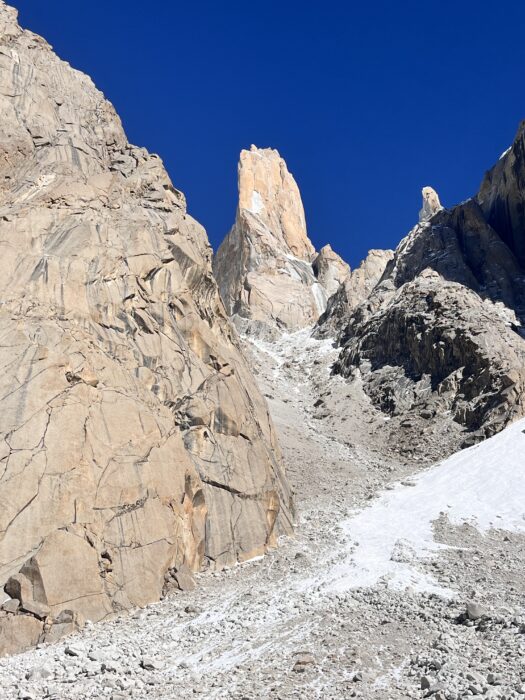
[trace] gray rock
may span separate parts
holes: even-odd
[[[316,660],[313,654],[309,652],[299,652],[295,655],[294,662],[293,671],[296,672],[301,673],[305,671],[307,667],[316,665]]]
[[[149,671],[153,671],[162,669],[163,665],[161,661],[153,657],[149,656],[143,656],[140,661],[140,666],[144,669]]]
[[[50,609],[47,605],[33,601],[24,602],[21,606],[21,610],[28,613],[41,620],[45,620],[50,614]]]
[[[466,614],[469,620],[475,621],[479,619],[486,614],[486,611],[482,605],[473,601],[467,602],[466,610]]]
[[[65,647],[64,651],[67,656],[74,657],[80,657],[84,655],[86,651],[85,647],[80,644],[70,644]]]
[[[178,567],[174,573],[174,577],[180,590],[185,591],[190,591],[195,589],[196,584],[191,571],[187,565],[183,564]]]
[[[5,584],[4,589],[7,594],[13,599],[17,600],[22,604],[27,604],[33,601],[33,587],[31,581],[23,574],[19,573],[10,577]]]
[[[19,610],[20,604],[19,600],[13,598],[2,605],[2,609],[10,613],[15,613]]]

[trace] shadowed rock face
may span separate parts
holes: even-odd
[[[218,249],[213,265],[222,298],[227,311],[239,329],[250,334],[272,336],[284,331],[294,331],[314,324],[326,306],[327,299],[344,277],[348,267],[335,252],[325,246],[318,256],[307,235],[304,211],[297,184],[277,151],[252,147],[241,152],[238,171],[239,201],[235,224]]]
[[[512,251],[520,264],[525,268],[525,120],[520,125],[518,132],[513,144],[500,159],[496,165],[487,173],[481,186],[477,199],[488,223],[493,228]]]
[[[339,341],[343,349],[334,370],[348,377],[359,377],[373,402],[390,415],[424,414],[437,420],[447,412],[471,434],[465,438],[468,443],[495,433],[511,421],[525,414],[525,342],[521,325],[525,308],[525,273],[521,259],[524,225],[521,217],[525,190],[523,147],[524,130],[522,124],[514,145],[486,177],[478,197],[448,210],[442,209],[434,192],[423,189],[423,207],[419,223],[399,245],[376,286],[357,308],[339,292],[332,300],[316,331],[321,334],[339,329]]]
[[[450,412],[455,420],[480,438],[494,434],[525,412],[525,342],[514,330],[516,319],[503,305],[484,300],[465,286],[445,280],[433,270],[427,269],[416,278],[402,286],[373,313],[355,313],[346,329],[347,339],[335,369],[345,377],[361,377],[365,389],[377,406],[390,415]]]
[[[21,571],[29,582],[29,603],[43,605],[49,620],[60,619],[67,626],[78,614],[96,621],[117,610],[145,604],[160,598],[167,569],[221,567],[261,554],[282,533],[291,532],[290,496],[267,407],[239,352],[236,337],[225,314],[211,269],[211,252],[204,229],[187,214],[184,197],[173,186],[158,157],[128,143],[116,113],[88,78],[57,58],[43,39],[18,27],[15,11],[0,1],[0,361],[3,369],[0,378],[0,585]],[[23,620],[20,646],[35,642],[35,623]],[[13,621],[0,615],[0,632],[9,623],[7,652],[13,651]]]

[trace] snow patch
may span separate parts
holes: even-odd
[[[311,288],[314,299],[315,300],[318,312],[321,315],[326,310],[327,300],[326,290],[317,282],[313,284]]]
[[[439,586],[436,580],[418,570],[417,563],[421,558],[428,557],[446,546],[436,542],[433,535],[433,522],[442,515],[446,515],[452,524],[470,523],[482,533],[494,528],[525,533],[525,420],[521,420],[485,442],[460,452],[413,478],[412,485],[399,484],[392,490],[384,493],[367,508],[348,520],[343,525],[351,550],[343,561],[327,572],[324,581],[329,590],[342,591],[358,587],[372,586],[382,579],[393,588],[432,592],[450,596],[450,591]]]
[[[264,204],[260,193],[253,189],[251,197],[251,201],[250,212],[255,215],[259,214],[264,208]]]

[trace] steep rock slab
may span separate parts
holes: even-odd
[[[328,243],[319,252],[313,261],[312,265],[314,273],[318,281],[325,289],[329,298],[338,291],[341,284],[347,279],[351,272],[350,267],[347,263],[343,261],[339,255],[335,253]]]
[[[486,175],[477,196],[478,201],[488,222],[512,251],[521,265],[525,268],[525,120],[520,125],[515,139],[512,145],[502,156],[498,162]]]
[[[316,252],[307,235],[304,211],[297,184],[277,151],[252,147],[250,151],[242,150],[238,169],[239,201],[235,224],[218,249],[213,265],[221,296],[227,311],[242,332],[271,336],[282,330],[293,331],[314,324],[325,308],[327,300],[334,287],[334,280],[341,279],[345,264],[333,251],[327,249],[316,257]]]
[[[482,297],[501,302],[518,312],[525,307],[525,278],[524,271],[513,252],[492,227],[488,224],[480,207],[475,200],[471,199],[449,210],[439,210],[429,221],[420,223],[399,244],[388,276],[396,288],[413,279],[429,266],[448,280],[457,282],[475,291]]]
[[[15,11],[0,1],[0,299],[0,585],[21,570],[30,582],[33,603],[49,608],[51,621],[65,610],[97,620],[119,609],[145,605],[161,596],[165,571],[185,564],[192,570],[220,567],[260,554],[291,528],[290,496],[268,410],[241,356],[235,335],[225,314],[211,270],[211,251],[204,229],[187,214],[184,197],[173,186],[158,157],[128,143],[116,113],[88,78],[57,58],[43,39],[18,27]],[[23,638],[34,638],[32,627]]]

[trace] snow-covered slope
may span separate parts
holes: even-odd
[[[455,454],[449,458],[408,481],[401,482],[372,502],[370,506],[345,522],[343,528],[354,545],[343,562],[327,571],[326,582],[331,589],[339,590],[372,585],[383,579],[396,588],[410,587],[414,590],[448,593],[429,576],[418,571],[417,558],[429,556],[445,546],[435,540],[433,523],[441,517],[446,517],[451,524],[470,523],[483,533],[492,528],[525,533],[525,420],[521,420],[485,442]]]

